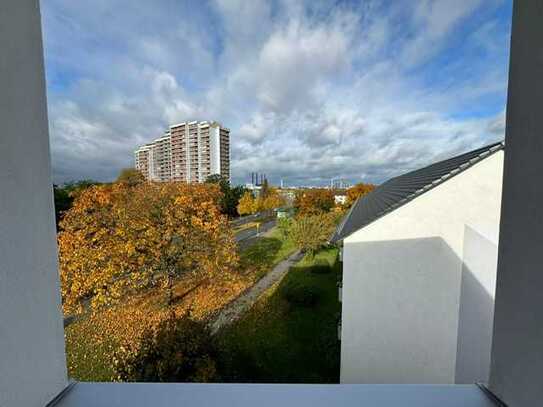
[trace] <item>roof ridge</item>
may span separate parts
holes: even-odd
[[[495,153],[503,149],[506,145],[502,140],[476,149],[426,166],[389,179],[368,194],[360,198],[355,202],[337,228],[330,240],[332,242],[337,242],[410,201],[450,179]],[[457,164],[451,167],[453,163]]]

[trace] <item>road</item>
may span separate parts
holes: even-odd
[[[239,231],[235,236],[236,240],[240,247],[245,246],[252,240],[257,237],[257,230],[256,226],[252,227]],[[276,218],[266,222],[260,225],[258,232],[260,234],[266,232],[275,227],[276,223]]]
[[[230,221],[230,225],[233,227],[237,227],[245,224],[251,222],[256,221],[261,216],[259,212],[255,214],[249,215],[238,218]]]

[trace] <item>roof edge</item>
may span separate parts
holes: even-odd
[[[488,145],[489,149],[480,154],[477,158],[469,161],[452,170],[437,180],[429,184],[403,199],[387,208],[370,221],[362,225],[357,229],[349,233],[342,235],[343,230],[353,211],[353,210],[366,196],[359,197],[342,220],[334,232],[329,241],[329,243],[334,244],[341,242],[346,238],[402,206],[410,202],[419,196],[431,190],[479,163],[499,151],[503,151],[505,147],[505,142],[503,141],[498,142]]]

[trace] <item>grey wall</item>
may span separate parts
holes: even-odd
[[[41,29],[38,0],[1,0],[0,5],[0,352],[0,407],[42,407],[64,388],[66,381],[62,319],[59,306],[60,302],[57,267],[55,230],[51,184]]]
[[[534,406],[543,404],[543,182],[543,2],[539,0],[516,0],[514,5],[507,113],[505,165],[499,252],[490,388],[510,406]]]
[[[491,238],[484,236],[479,232],[466,225],[464,233],[464,242],[458,330],[457,353],[455,383],[468,384],[478,382],[488,382],[490,370],[490,363],[494,309],[494,299],[497,263],[497,237]]]

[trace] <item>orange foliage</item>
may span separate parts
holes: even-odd
[[[310,189],[306,190],[302,190],[297,192],[294,205],[297,208],[300,215],[315,215],[329,212],[335,205],[334,195],[333,191],[326,189]]]
[[[285,199],[281,196],[276,188],[270,188],[267,194],[267,195],[263,200],[263,201],[262,205],[265,210],[272,210],[280,207],[285,205],[286,204]]]
[[[221,215],[219,206],[220,190],[215,184],[157,183],[143,183],[132,186],[126,183],[116,183],[111,185],[95,186],[87,189],[77,197],[72,208],[64,215],[58,240],[59,246],[63,305],[66,313],[81,312],[85,303],[89,301],[92,308],[114,303],[126,295],[151,286],[167,283],[171,284],[174,277],[190,275],[201,281],[216,276],[225,276],[236,267],[238,261],[235,241],[225,216]]]
[[[374,190],[376,185],[372,184],[359,183],[348,189],[346,193],[347,197],[346,202],[346,206],[349,207],[360,197]]]
[[[258,270],[246,270],[242,273],[235,273],[226,279],[207,281],[200,285],[195,285],[193,276],[187,275],[178,279],[174,285],[174,294],[177,299],[172,306],[165,308],[161,290],[151,290],[132,296],[121,304],[90,313],[80,321],[76,321],[66,328],[66,336],[69,376],[81,380],[118,380],[113,365],[115,353],[124,349],[137,349],[145,329],[152,329],[173,314],[180,316],[190,311],[191,317],[197,320],[208,320],[255,282],[258,276]]]

